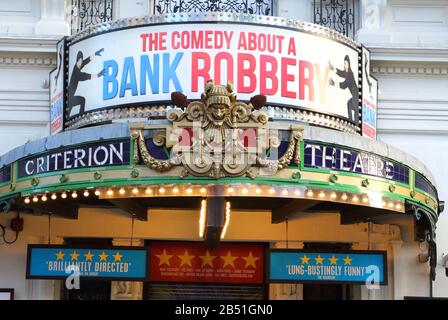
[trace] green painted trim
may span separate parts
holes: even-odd
[[[99,167],[95,167],[80,169],[76,169],[68,170],[38,174],[31,176],[17,179],[16,182],[21,182],[32,179],[32,178],[37,177],[42,178],[52,176],[57,176],[65,174],[66,175],[77,173],[93,172],[98,171],[103,171],[122,170],[133,169],[134,165],[126,165],[124,166],[119,166]],[[67,182],[62,182],[65,183]]]
[[[324,169],[308,168],[304,167],[301,171],[308,172],[313,172],[318,173],[331,174],[345,176],[355,177],[359,178],[385,182],[392,183],[399,186],[406,188],[408,188],[411,186],[396,181],[391,179],[365,174],[344,171],[340,171],[329,169]]]
[[[433,201],[437,202],[434,197],[434,196],[431,195],[425,191],[420,189],[420,188],[415,187],[415,184],[414,186],[414,190],[415,190],[423,194],[429,198],[435,200]]]
[[[146,178],[122,179],[111,179],[99,181],[86,181],[68,182],[62,185],[58,184],[26,188],[20,191],[12,191],[5,194],[1,197],[6,197],[12,194],[21,194],[23,197],[38,193],[47,193],[97,188],[117,187],[126,186],[144,186],[149,185],[190,184],[195,185],[218,184],[226,184],[233,185],[237,184],[270,185],[276,185],[293,187],[298,186],[306,188],[321,189],[352,193],[366,193],[363,188],[351,185],[339,184],[335,184],[328,182],[273,178],[254,179],[246,178],[241,178],[237,179],[231,178],[225,178],[217,180],[213,180],[205,177],[204,178],[198,177],[182,179],[178,177],[148,177]],[[409,200],[419,204],[427,208],[435,213],[435,209],[423,202],[413,199],[409,196],[405,196],[389,192],[379,192],[382,196],[399,201]]]
[[[134,157],[134,141],[135,141],[132,137],[128,137],[130,138],[130,155],[129,153],[130,161],[130,166],[134,167],[135,166]]]
[[[305,144],[304,140],[301,140],[300,143],[300,170],[303,171],[304,171],[304,155],[305,157],[304,152]]]
[[[0,183],[0,187],[3,187],[8,185],[13,184],[13,183],[12,179],[8,181],[1,184]]]

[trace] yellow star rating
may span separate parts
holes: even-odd
[[[329,257],[330,263],[332,265],[336,265],[337,263],[338,258],[337,258],[333,255],[330,259]]]
[[[100,259],[100,261],[106,261],[108,256],[103,250],[102,254],[99,255]]]
[[[223,267],[230,266],[233,268],[235,267],[234,264],[234,260],[238,259],[237,258],[235,255],[235,257],[231,255],[230,250],[229,250],[226,256],[220,256],[220,258],[224,260],[224,264]]]
[[[120,261],[121,263],[121,258],[124,256],[119,254],[121,253],[117,252],[115,253],[117,254],[113,255],[114,259],[114,261]]]
[[[87,254],[84,254],[85,260],[88,261],[92,261],[92,259],[94,255],[89,251]]]
[[[181,259],[181,263],[180,266],[186,265],[192,267],[191,262],[191,260],[195,257],[188,254],[188,250],[185,250],[184,254],[183,255],[179,255],[177,256]]]
[[[158,266],[162,266],[163,264],[167,264],[165,265],[170,266],[170,262],[169,260],[174,256],[172,255],[168,255],[166,251],[166,249],[164,249],[162,253],[163,254],[157,255],[156,254],[157,258],[158,256],[159,262]]]
[[[352,260],[348,255],[347,257],[343,259],[344,263],[344,265],[351,265]]]
[[[242,257],[243,260],[245,260],[245,268],[252,267],[255,269],[256,269],[256,261],[260,259],[259,257],[254,257],[251,251],[249,251],[249,255],[246,257]]]
[[[208,265],[208,266],[213,267],[213,260],[217,257],[215,256],[211,256],[209,250],[207,250],[204,256],[199,256],[199,257],[203,262],[201,267],[204,267]]]
[[[72,261],[77,260],[78,260],[78,258],[80,254],[76,253],[76,251],[74,251],[71,255],[70,253],[71,259]]]
[[[301,258],[300,257],[301,261],[301,264],[309,264],[309,262],[310,258],[305,255]]]
[[[65,255],[65,254],[60,251],[59,252],[55,254],[58,261],[59,260],[63,260]]]
[[[316,265],[321,264],[321,265],[323,264],[323,260],[326,258],[322,258],[319,254],[318,257],[313,259],[316,261]]]

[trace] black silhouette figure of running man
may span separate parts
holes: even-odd
[[[78,51],[75,64],[72,71],[68,87],[68,106],[69,110],[68,114],[69,118],[73,107],[80,105],[79,114],[84,113],[85,109],[85,105],[86,101],[84,96],[75,96],[76,92],[79,82],[88,80],[95,79],[104,75],[104,69],[97,74],[89,74],[81,71],[88,63],[92,61],[95,56],[100,56],[104,50],[104,47],[85,59],[84,60],[82,51]]]
[[[338,84],[332,79],[329,80],[329,84],[335,86],[339,85],[339,88],[344,90],[348,88],[352,96],[347,102],[347,106],[349,119],[353,122],[357,123],[359,120],[358,99],[359,97],[358,86],[351,68],[350,60],[348,54],[344,58],[344,70],[336,69],[336,74],[345,80]],[[329,62],[329,66],[330,70],[335,70],[334,66]]]

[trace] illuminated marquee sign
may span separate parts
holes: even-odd
[[[265,94],[269,105],[281,105],[320,112],[337,116],[358,124],[358,50],[350,45],[296,29],[255,24],[251,25],[231,22],[209,23],[184,23],[148,25],[110,31],[73,42],[69,47],[68,103],[67,118],[71,119],[84,113],[118,106],[165,103],[170,101],[172,92],[181,91],[191,99],[199,99],[207,80],[212,79],[218,84],[225,84],[228,80],[232,82],[239,99],[246,101],[256,94]]]
[[[73,247],[53,245],[28,245],[27,270],[27,279],[63,279],[76,273],[81,277],[87,277],[93,279],[139,280],[143,281],[147,279],[147,248],[139,247],[97,247],[93,248]]]
[[[19,178],[27,177],[39,174],[76,169],[81,169],[108,166],[114,166],[129,165],[130,161],[130,142],[128,138],[123,140],[98,142],[81,146],[60,149],[26,159],[20,160],[18,164],[19,170]]]
[[[269,267],[268,274],[270,282],[324,283],[343,283],[376,284],[380,285],[387,284],[387,253],[384,251],[360,251],[330,252],[299,250],[288,250],[274,249],[269,251]]]
[[[341,147],[316,143],[305,142],[304,149],[304,167],[309,168],[350,172],[375,176],[392,180],[409,185],[409,168],[399,163],[383,157],[374,154]]]
[[[221,243],[218,248],[207,250],[202,242],[161,242],[157,241],[151,243],[150,253],[151,261],[150,281],[161,282],[189,282],[212,283],[234,283],[257,284],[263,283],[264,267],[264,245],[254,244],[226,243]]]

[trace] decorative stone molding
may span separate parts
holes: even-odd
[[[42,67],[40,66],[49,67],[55,67],[56,65],[56,60],[55,58],[45,57],[27,57],[13,56],[7,55],[9,56],[0,56],[0,66],[37,66]]]
[[[372,73],[377,74],[396,74],[419,75],[444,76],[448,75],[448,66],[396,66],[392,65],[388,66],[384,66],[378,65],[380,66],[372,66]]]

